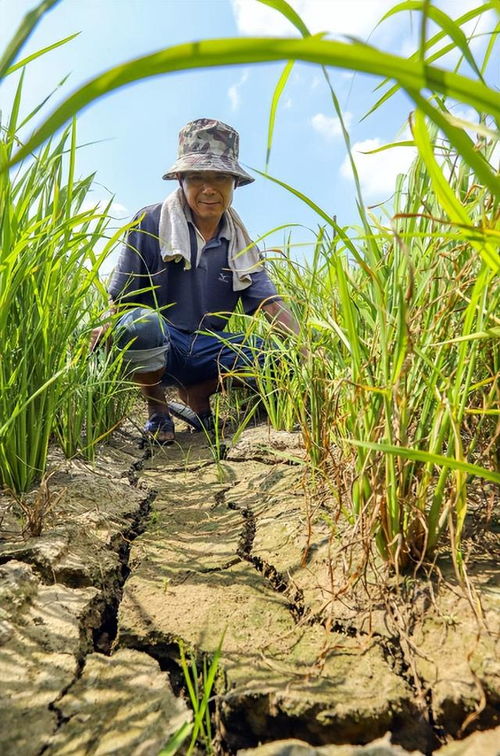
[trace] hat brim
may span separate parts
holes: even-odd
[[[222,156],[217,157],[212,155],[200,153],[189,153],[178,159],[173,165],[162,177],[164,180],[177,179],[179,173],[191,171],[209,171],[229,173],[235,176],[238,180],[237,186],[243,186],[252,183],[255,179],[250,175],[240,166],[238,162]]]

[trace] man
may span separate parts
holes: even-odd
[[[238,163],[239,134],[221,121],[202,118],[187,124],[179,134],[178,159],[162,178],[179,180],[179,187],[164,202],[144,208],[136,216],[137,224],[128,235],[108,290],[114,306],[125,311],[116,327],[115,343],[126,350],[126,358],[148,404],[148,419],[144,431],[162,444],[174,441],[174,425],[165,397],[165,385],[177,385],[181,400],[195,412],[204,427],[209,428],[212,422],[209,399],[216,390],[223,372],[238,370],[252,362],[252,348],[244,344],[242,335],[224,333],[227,320],[240,300],[247,315],[261,310],[283,333],[298,332],[297,323],[278,295],[262,265],[257,248],[252,244],[238,215],[231,206],[234,189],[255,180]],[[101,336],[101,332],[94,334],[94,341]]]

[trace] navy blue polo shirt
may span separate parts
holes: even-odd
[[[196,228],[189,222],[191,266],[190,270],[184,270],[185,260],[165,262],[161,257],[158,240],[159,224],[162,202],[145,208],[136,215],[136,219],[143,216],[139,224],[130,231],[122,250],[108,289],[112,300],[131,307],[146,306],[159,310],[171,325],[180,330],[190,332],[200,329],[224,330],[228,319],[240,300],[245,314],[252,314],[263,301],[279,301],[275,287],[264,270],[257,271],[251,274],[252,282],[246,289],[237,292],[233,291],[233,276],[228,264],[228,249],[229,241],[224,220],[217,236],[203,246],[200,255]]]

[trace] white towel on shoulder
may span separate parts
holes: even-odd
[[[161,256],[164,261],[174,261],[179,262],[184,258],[184,269],[188,270],[191,266],[190,247],[190,239],[185,199],[180,187],[166,198],[162,205],[159,226],[159,240]],[[251,274],[262,269],[262,263],[258,249],[251,240],[245,227],[238,214],[232,207],[226,211],[227,224],[230,237],[228,251],[228,263],[233,275],[233,291],[239,291],[245,289],[251,284]]]

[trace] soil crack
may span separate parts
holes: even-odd
[[[351,637],[370,637],[380,646],[385,660],[391,670],[405,681],[413,692],[421,713],[424,728],[429,730],[429,739],[433,741],[430,752],[442,742],[442,731],[435,725],[432,708],[432,690],[426,689],[422,680],[411,672],[411,664],[406,660],[400,636],[395,635],[388,638],[379,633],[365,631],[337,620],[332,623],[330,619],[317,614],[306,604],[303,591],[292,583],[286,575],[269,562],[252,553],[256,534],[257,524],[255,515],[250,507],[243,507],[230,500],[227,504],[229,509],[240,512],[243,519],[243,525],[237,548],[237,556],[251,564],[263,577],[275,591],[285,596],[289,600],[287,607],[296,623],[302,623],[310,626],[318,624],[330,632],[334,632]]]
[[[118,574],[113,596],[103,608],[100,625],[93,631],[94,645],[94,651],[109,655],[117,633],[119,607],[123,594],[123,587],[130,573],[129,562],[131,548],[133,541],[145,531],[147,520],[151,510],[151,506],[158,493],[155,489],[146,487],[142,481],[146,495],[140,502],[136,513],[129,527],[120,533],[120,545],[117,551],[119,559]],[[141,458],[132,464],[126,474],[132,486],[137,487],[139,483],[139,472],[150,455],[149,449],[144,452]]]
[[[315,614],[305,602],[303,591],[292,583],[288,577],[269,562],[252,553],[256,532],[256,521],[254,513],[250,507],[242,507],[234,502],[227,502],[228,509],[239,511],[244,521],[237,548],[237,556],[251,564],[263,577],[269,583],[273,590],[286,596],[289,601],[287,607],[296,623],[305,621],[308,625],[319,624],[327,627],[327,620]],[[352,636],[362,634],[357,628],[336,622],[334,626],[327,628],[333,631]]]
[[[146,450],[141,458],[133,462],[123,474],[128,480],[131,487],[144,489],[146,495],[140,500],[129,525],[118,533],[111,543],[111,547],[118,556],[118,563],[110,591],[108,586],[100,587],[101,592],[105,594],[98,610],[100,621],[95,627],[89,628],[83,620],[81,630],[82,637],[91,629],[92,635],[92,643],[82,647],[81,655],[77,659],[77,668],[71,682],[61,690],[56,699],[47,708],[54,713],[56,718],[56,725],[53,736],[72,718],[64,715],[59,703],[81,678],[85,669],[87,657],[94,652],[110,656],[117,632],[118,622],[118,610],[123,594],[123,587],[130,573],[129,562],[131,547],[134,540],[145,531],[152,503],[157,495],[157,491],[146,486],[139,478],[139,472],[143,469],[144,463],[150,456],[150,450]],[[50,746],[49,742],[40,749],[38,756],[41,756]]]
[[[283,465],[292,466],[300,466],[304,464],[302,460],[298,460],[285,458],[268,457],[260,455],[246,455],[240,458],[236,457],[230,457],[230,463],[243,463],[251,461],[259,462],[264,465],[271,466]]]
[[[77,667],[73,679],[59,693],[56,699],[48,705],[48,709],[56,715],[56,724],[53,735],[66,723],[69,721],[70,717],[64,715],[62,710],[58,705],[61,700],[65,697],[72,688],[81,678],[85,669],[87,652],[83,654],[81,658],[78,659]],[[46,742],[38,752],[37,756],[42,756],[50,746],[50,742]]]

